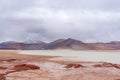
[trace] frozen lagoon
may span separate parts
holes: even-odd
[[[80,61],[84,61],[99,62],[107,62],[120,64],[120,51],[113,51],[115,50],[111,51],[79,51],[65,50],[24,50],[20,51],[21,54],[36,55],[52,56],[63,56],[56,59],[60,59],[59,60],[61,59],[64,60],[62,59],[67,60]]]

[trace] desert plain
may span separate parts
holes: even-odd
[[[120,64],[118,64],[114,63],[97,61],[98,62],[90,61],[76,61],[78,60],[74,61],[66,58],[69,58],[66,56],[50,56],[44,55],[46,56],[40,55],[34,55],[20,54],[21,51],[17,50],[1,50],[0,53],[0,80],[120,80]],[[74,58],[76,57],[74,56],[73,56]]]

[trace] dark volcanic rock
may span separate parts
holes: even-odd
[[[76,68],[85,67],[83,65],[79,64],[68,64],[64,67],[68,69],[69,68]]]
[[[20,64],[15,66],[14,67],[15,72],[16,71],[20,71],[31,70],[39,69],[41,68],[35,65],[29,64]]]
[[[95,67],[113,67],[113,64],[111,63],[104,63],[100,64],[92,65]]]
[[[9,59],[5,61],[9,62],[13,62],[18,60],[16,59]]]
[[[3,61],[8,62],[13,62],[19,60],[17,59],[0,59],[1,62],[5,62]]]
[[[120,65],[116,64],[108,63],[104,63],[100,64],[92,65],[95,67],[113,67],[119,69],[120,69]]]

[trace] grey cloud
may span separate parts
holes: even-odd
[[[120,10],[119,12],[120,7],[119,5],[120,1],[118,0],[8,0],[0,1],[0,14],[1,12],[0,19],[0,36],[1,40],[0,41],[10,40],[23,41],[31,39],[38,40],[49,41],[54,40],[60,38],[69,38],[69,37],[89,42],[90,41],[105,41],[120,40],[119,36],[120,32],[120,22],[119,24],[120,18]]]
[[[66,9],[66,8],[71,10],[71,9],[75,10],[73,9],[88,9],[88,10],[92,9],[99,10],[97,9],[102,10],[111,10],[109,11],[114,10],[120,10],[120,6],[119,5],[120,1],[118,0],[46,0],[42,1],[38,0],[38,3],[42,4],[40,5],[38,4],[40,7],[41,5],[45,7],[49,7],[57,9]]]

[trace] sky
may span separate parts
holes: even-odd
[[[120,41],[120,35],[119,37],[120,31],[120,0],[0,0],[0,41],[27,41],[31,40],[40,41],[45,41],[47,42],[63,38],[72,38],[80,40],[86,42],[105,42],[116,41]]]

